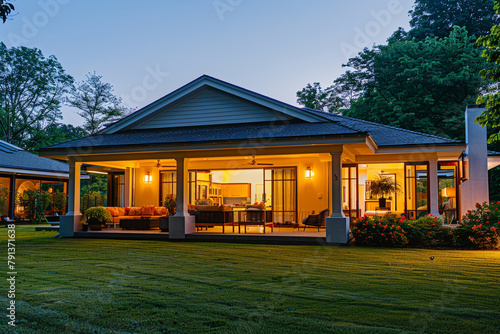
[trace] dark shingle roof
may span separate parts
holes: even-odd
[[[341,115],[333,114],[318,110],[307,108],[303,109],[322,116],[343,126],[359,131],[365,132],[371,135],[374,140],[379,147],[408,146],[424,145],[463,144],[463,142],[442,137],[408,130],[358,119]]]
[[[277,139],[308,137],[366,135],[365,133],[348,128],[331,121],[323,123],[292,123],[286,124],[282,123],[268,124],[270,123],[225,125],[158,129],[125,131],[112,134],[100,134],[46,147],[42,150],[78,148],[120,146],[166,145],[189,143],[220,142],[254,140],[263,140],[270,141]]]
[[[0,167],[5,168],[42,171],[64,173],[69,173],[69,166],[65,163],[60,162],[52,159],[41,157],[25,151],[20,148],[7,143],[0,140]]]

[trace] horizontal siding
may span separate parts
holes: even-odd
[[[270,122],[280,120],[290,120],[294,117],[265,108],[253,103],[234,97],[229,94],[211,89],[207,89],[199,94],[177,106],[159,111],[157,115],[152,118],[134,126],[133,129],[144,129],[195,126],[226,124],[233,124],[263,122]]]

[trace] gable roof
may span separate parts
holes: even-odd
[[[157,101],[101,131],[96,135],[46,147],[40,151],[62,151],[79,148],[132,146],[183,145],[181,144],[250,141],[271,141],[289,138],[309,138],[349,136],[368,137],[379,148],[429,146],[439,146],[444,145],[455,146],[466,145],[459,141],[380,124],[308,108],[298,108],[262,95],[205,75],[169,94]],[[262,111],[263,120],[258,117],[249,121],[225,122],[206,123],[202,125],[187,117],[187,121],[175,125],[157,126],[161,115],[170,113],[179,118],[183,117],[182,111],[195,109],[210,115],[214,110],[214,105],[207,102],[203,96],[207,91],[224,96],[225,102],[234,99],[239,103],[235,108],[254,107]],[[283,116],[272,120],[266,119],[266,110]],[[224,111],[217,111],[224,119]],[[246,117],[251,118],[251,112]],[[202,100],[205,104],[198,104]],[[173,122],[173,118],[167,121]]]
[[[234,99],[240,99],[243,103],[255,105],[277,115],[281,115],[281,117],[275,117],[274,120],[282,119],[297,120],[314,123],[315,122],[324,122],[324,118],[320,116],[310,113],[302,109],[282,102],[257,93],[212,77],[207,75],[203,75],[160,99],[150,104],[128,116],[110,125],[106,128],[100,131],[100,134],[108,134],[115,133],[119,131],[137,129],[141,127],[142,122],[156,118],[161,114],[169,115],[170,112],[175,113],[171,108],[187,102],[208,88],[231,97]],[[227,123],[240,124],[242,119],[236,119],[232,122]],[[163,124],[169,123],[163,120]],[[249,120],[252,114],[249,114]]]
[[[276,123],[272,124],[264,123],[219,125],[198,127],[190,127],[123,131],[111,134],[99,134],[46,147],[42,150],[51,150],[68,149],[77,147],[82,149],[89,148],[120,147],[124,146],[129,147],[151,145],[173,145],[224,142],[239,142],[251,140],[263,140],[271,142],[275,140],[305,138],[359,136],[365,137],[366,133],[350,129],[341,125],[326,121],[321,123]]]
[[[30,153],[18,147],[0,140],[0,168],[9,169],[13,169],[29,171],[39,171],[59,173],[69,173],[69,166],[65,163],[51,159],[37,156],[37,155]]]

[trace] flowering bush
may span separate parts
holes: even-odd
[[[414,247],[444,247],[490,249],[500,249],[500,238],[498,234],[500,227],[500,202],[489,204],[476,204],[476,209],[468,212],[463,218],[458,227],[454,229],[444,226],[441,219],[430,215],[422,217],[416,220],[409,220],[404,217],[399,218],[395,216],[373,217],[363,217],[354,221],[351,229],[358,245],[381,246],[392,246],[401,247],[406,245]]]
[[[476,209],[468,212],[463,218],[456,230],[457,230],[456,244],[461,247],[468,248],[491,249],[496,249],[500,248],[500,239],[497,231],[500,229],[500,200],[499,202],[487,204],[486,202],[481,205],[477,202]]]
[[[365,216],[356,220],[352,228],[352,232],[356,240],[357,244],[361,245],[378,246],[395,246],[400,247],[407,244],[408,240],[397,220],[390,216],[384,217],[374,217],[370,218]]]
[[[406,219],[404,216],[399,218],[393,215],[392,216],[376,217],[365,217],[355,220],[352,228],[352,232],[358,245],[381,246],[392,246],[401,247],[406,245],[413,246],[449,246],[453,244],[453,233],[451,229],[444,227],[441,220],[432,216],[428,216],[422,217],[415,221]]]

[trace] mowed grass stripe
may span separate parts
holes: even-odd
[[[96,332],[145,333],[175,332],[190,333],[264,332],[298,333],[310,331],[316,333],[350,333],[439,332],[444,333],[495,332],[499,325],[498,283],[500,264],[499,252],[339,247],[257,245],[205,243],[176,243],[159,241],[92,240],[88,239],[52,239],[53,233],[34,233],[31,227],[18,227],[18,299],[24,307],[19,307],[20,328],[27,333],[54,333],[64,331],[78,333]],[[45,318],[33,314],[32,309],[46,313]],[[0,324],[0,330],[7,328]]]

